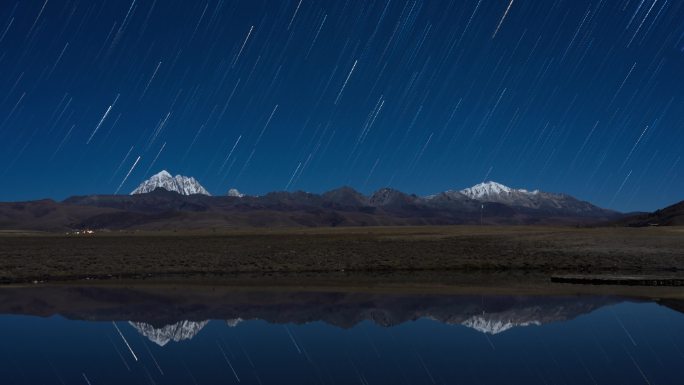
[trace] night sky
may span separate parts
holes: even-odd
[[[581,0],[355,1],[287,1],[47,0],[25,1],[2,0],[0,8],[0,200],[61,199],[71,195],[127,193],[159,169],[195,177],[214,195],[225,194],[231,186],[251,195],[276,190],[321,192],[346,184],[366,193],[387,186],[422,195],[492,180],[514,187],[567,193],[603,206],[625,211],[655,209],[684,199],[684,2],[676,0],[585,1]]]

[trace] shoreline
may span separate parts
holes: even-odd
[[[495,312],[519,307],[537,309],[537,305],[558,303],[570,306],[595,303],[606,304],[625,302],[649,302],[684,312],[684,293],[681,289],[668,287],[598,286],[557,284],[533,281],[501,284],[478,284],[466,283],[450,285],[423,284],[367,285],[360,284],[340,286],[339,282],[314,285],[291,285],[249,286],[239,282],[228,285],[217,285],[211,282],[200,282],[189,285],[185,282],[130,282],[113,284],[105,282],[71,283],[0,287],[0,314],[46,317],[59,316],[71,319],[110,321],[114,320],[127,321],[135,320],[162,326],[187,320],[200,321],[211,319],[261,319],[270,322],[310,322],[316,320],[337,320],[344,324],[352,325],[362,320],[384,320],[388,317],[398,323],[439,314],[448,320],[462,312],[479,314],[485,309]]]
[[[302,285],[302,280],[307,280],[305,286],[322,282],[342,283],[342,287],[371,282],[390,283],[405,279],[407,284],[422,284],[426,282],[444,280],[447,284],[470,282],[474,279],[498,280],[503,284],[517,279],[533,277],[535,283],[561,284],[577,286],[620,286],[643,287],[684,287],[684,275],[673,276],[671,271],[631,274],[616,274],[612,272],[588,274],[549,274],[533,270],[394,270],[362,271],[266,271],[260,273],[248,272],[194,272],[123,274],[56,276],[24,277],[16,279],[0,279],[0,287],[11,287],[45,285],[75,285],[86,284],[125,285],[136,283],[155,285],[159,283],[172,282],[192,286],[209,282],[217,286],[233,287],[236,281],[251,286],[259,286],[273,282],[278,282],[285,286]]]

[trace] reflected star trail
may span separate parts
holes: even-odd
[[[490,1],[232,1],[220,0],[173,2],[150,0],[116,1],[8,1],[0,6],[0,173],[3,183],[0,200],[59,199],[78,194],[127,192],[161,168],[195,177],[215,195],[224,195],[232,187],[253,195],[281,189],[320,192],[347,184],[366,193],[387,186],[422,195],[465,187],[490,179],[515,187],[564,192],[619,211],[652,210],[681,200],[684,145],[684,3],[666,0]]]

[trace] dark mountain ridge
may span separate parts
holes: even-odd
[[[633,227],[656,226],[679,226],[684,225],[684,201],[680,202],[658,210],[651,213],[640,213],[626,216],[618,222],[618,223]]]
[[[619,219],[622,214],[607,210],[563,194],[551,194],[518,190],[471,197],[461,192],[450,191],[426,197],[422,197],[383,187],[368,197],[348,186],[320,194],[302,192],[272,192],[262,196],[211,196],[202,194],[184,195],[158,187],[150,192],[131,195],[96,195],[74,196],[60,202],[49,200],[9,203],[0,203],[0,229],[45,230],[60,231],[86,228],[115,230],[128,229],[195,229],[224,227],[341,226],[411,225],[486,224],[536,224],[567,225],[599,223]]]
[[[644,301],[616,296],[535,296],[400,294],[349,292],[261,292],[241,291],[225,292],[195,288],[163,293],[134,288],[80,287],[63,286],[57,289],[36,287],[21,291],[10,289],[0,294],[0,311],[12,314],[26,314],[44,316],[59,314],[68,318],[104,321],[133,321],[137,326],[148,325],[147,330],[162,329],[170,325],[185,325],[198,331],[194,324],[200,324],[212,319],[230,320],[228,325],[235,326],[242,321],[258,319],[277,324],[301,324],[320,322],[346,329],[351,328],[366,320],[382,327],[391,327],[425,318],[447,324],[463,325],[488,334],[496,334],[517,327],[569,320],[603,307],[626,301]],[[675,308],[681,301],[673,300],[667,305]]]

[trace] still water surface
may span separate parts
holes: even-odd
[[[216,310],[216,304],[196,304],[188,308],[176,307],[173,316],[154,317],[154,307],[124,313],[135,320],[120,319],[122,311],[80,310],[72,314],[47,316],[23,315],[7,310],[0,317],[0,384],[396,384],[684,384],[684,314],[674,309],[682,307],[615,297],[494,297],[486,296],[386,298],[353,298],[331,306],[329,301],[304,296],[297,304],[266,301],[244,302]],[[208,319],[196,319],[205,313]]]

